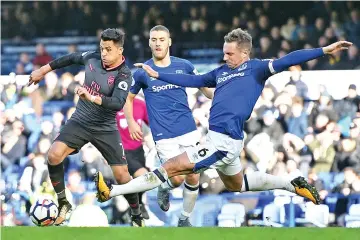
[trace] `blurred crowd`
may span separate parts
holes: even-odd
[[[153,5],[147,2],[129,3],[105,2],[100,4],[95,2],[54,2],[18,2],[2,6],[2,37],[26,40],[39,36],[56,36],[74,28],[84,35],[92,35],[104,27],[123,27],[130,41],[147,42],[149,28],[155,24],[164,24],[171,29],[176,41],[207,41],[222,42],[223,35],[230,29],[237,27],[247,28],[254,38],[255,56],[262,58],[279,57],[294,49],[323,46],[339,39],[358,41],[360,22],[359,13],[354,2],[302,2],[308,13],[298,17],[280,16],[272,9],[281,3],[265,2],[225,2],[220,6],[225,13],[215,17],[212,9],[220,3],[166,2]],[[335,101],[324,86],[319,86],[317,100],[309,100],[308,88],[301,78],[301,71],[293,71],[288,83],[279,93],[270,83],[266,86],[245,126],[246,135],[245,148],[241,155],[242,164],[248,171],[257,170],[283,176],[305,176],[320,190],[322,200],[334,192],[345,196],[360,192],[360,97],[355,85],[349,85],[347,98]],[[61,127],[74,111],[78,99],[74,94],[75,87],[84,82],[84,72],[80,66],[73,66],[48,74],[37,88],[24,87],[11,79],[0,81],[1,139],[1,171],[2,177],[0,182],[2,210],[1,222],[9,224],[29,224],[26,212],[35,196],[41,194],[54,194],[48,176],[46,161],[46,154],[53,140]],[[101,155],[92,145],[86,145],[78,154],[70,156],[66,161],[66,176],[68,192],[75,206],[87,203],[95,204],[94,196],[88,193],[93,191],[92,175],[99,169],[111,180],[111,171]],[[334,69],[354,69],[360,65],[358,49],[355,44],[347,52],[319,60],[313,60],[300,67],[305,70]],[[207,133],[210,102],[198,90],[188,89],[188,100],[199,130],[203,136]],[[38,43],[35,56],[32,60],[27,53],[22,53],[14,69],[17,75],[29,74],[33,70],[51,61],[54,57],[46,52],[46,46]],[[226,191],[215,171],[210,170],[201,175],[201,193],[219,194]],[[126,223],[129,219],[122,199],[102,207],[107,212],[110,223]],[[157,161],[152,143],[146,143],[145,147],[148,166],[154,169]],[[336,212],[339,216],[344,213],[345,200]],[[76,45],[69,45],[68,53],[76,51]],[[101,11],[102,6],[110,11]]]
[[[352,41],[356,44],[347,52],[340,52],[326,60],[310,62],[302,67],[310,70],[329,69],[353,69],[359,67],[360,23],[359,2],[350,1],[346,2],[319,1],[315,2],[272,2],[268,1],[260,2],[180,2],[176,1],[168,2],[89,2],[82,1],[54,2],[27,1],[29,2],[3,3],[2,8],[2,39],[11,39],[18,43],[30,41],[36,37],[67,36],[97,36],[103,28],[114,27],[121,28],[127,33],[125,43],[125,54],[134,61],[141,56],[149,56],[148,45],[149,30],[155,25],[162,24],[170,29],[174,43],[174,50],[181,57],[182,52],[177,50],[186,46],[205,49],[210,46],[222,48],[223,37],[229,30],[240,27],[247,30],[253,37],[253,57],[264,58],[280,57],[293,50],[304,48],[322,47],[337,40],[347,40]],[[192,43],[189,46],[183,43]]]

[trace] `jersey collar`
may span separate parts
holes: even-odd
[[[111,68],[107,68],[101,60],[101,62],[104,69],[108,71],[114,70],[120,67],[125,61],[125,57],[123,56],[122,55],[122,60],[119,65],[116,66]]]

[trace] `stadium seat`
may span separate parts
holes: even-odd
[[[354,216],[359,216],[360,218],[360,204],[354,204],[350,206],[349,211],[349,215]]]
[[[303,204],[293,204],[289,203],[291,204],[285,204],[284,207],[284,211],[281,211],[280,214],[280,218],[285,221],[281,223],[283,223],[286,226],[291,226],[291,222],[294,220],[295,220],[295,226],[297,222],[298,223],[302,223],[302,220],[300,220],[305,218],[305,211],[303,208]],[[292,205],[294,208],[294,217],[295,219],[291,219],[291,209]]]
[[[348,213],[345,217],[345,223],[346,227],[360,227],[360,204],[354,204],[350,206]]]
[[[283,205],[278,205],[274,203],[273,203],[266,205],[263,212],[263,220],[265,224],[266,225],[270,223],[271,225],[272,226],[277,227],[281,227],[285,221],[284,214],[285,216],[285,209]]]
[[[333,194],[328,196],[324,199],[324,202],[329,208],[330,213],[335,213],[336,204],[338,199],[338,195],[337,194]]]
[[[318,205],[314,205],[313,203],[309,202],[306,203],[305,214],[305,222],[307,223],[311,223],[318,227],[325,227],[328,225],[329,221],[329,208],[328,206],[324,204]]]
[[[192,214],[192,223],[193,225],[198,227],[203,226],[203,227],[210,226],[217,226],[217,217],[220,211],[224,201],[222,196],[216,195],[212,195],[214,196],[207,196],[199,198],[197,202],[193,213]]]
[[[256,206],[253,210],[248,211],[247,215],[249,220],[254,220],[256,219],[261,221],[263,220],[259,220],[263,217],[263,211],[265,206],[269,204],[273,203],[273,202],[275,198],[272,192],[262,192],[260,193],[259,194],[259,199]]]
[[[283,227],[283,223],[285,222],[285,209],[283,204],[277,204],[273,202],[264,207],[263,211],[262,218],[261,220],[249,220],[249,225],[262,226]]]
[[[237,203],[229,203],[225,205],[221,208],[221,212],[218,216],[218,226],[223,227],[240,227],[245,221],[245,212],[246,214],[245,206],[241,204]]]
[[[311,202],[307,202],[304,204],[294,204],[295,224],[297,226],[311,225],[318,227],[326,227],[329,222],[329,207],[324,204],[319,205],[315,205]],[[291,218],[290,213],[291,204],[284,204],[284,212],[280,211],[280,222],[284,221],[285,225],[290,225]]]

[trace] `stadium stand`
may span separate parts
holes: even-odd
[[[102,29],[110,27],[123,28],[127,35],[125,42],[125,54],[129,66],[136,62],[142,62],[151,56],[148,47],[148,31],[154,25],[163,24],[169,27],[173,38],[172,55],[187,58],[204,72],[210,70],[209,66],[221,64],[223,35],[229,30],[239,27],[246,29],[252,34],[254,41],[253,58],[278,58],[295,49],[321,47],[336,40],[347,39],[355,44],[347,51],[337,55],[311,61],[303,65],[290,69],[291,73],[281,90],[269,82],[265,88],[246,126],[247,138],[241,160],[247,171],[260,170],[274,174],[287,176],[302,175],[308,178],[320,192],[324,205],[313,207],[291,195],[280,193],[233,194],[226,191],[216,172],[209,170],[201,175],[201,193],[191,220],[195,226],[245,226],[261,225],[278,227],[307,225],[322,226],[359,226],[360,180],[360,108],[359,83],[346,86],[346,95],[335,98],[324,85],[310,86],[304,78],[304,71],[360,70],[360,6],[359,2],[321,2],[174,2],[85,2],[32,2],[23,2],[4,2],[1,6],[1,79],[0,83],[1,137],[1,225],[32,225],[27,213],[36,195],[54,195],[48,176],[46,164],[46,153],[61,126],[71,115],[77,100],[73,93],[75,86],[82,83],[84,77],[82,67],[74,66],[47,75],[38,88],[24,88],[26,77],[31,71],[59,56],[76,51],[96,50],[98,46],[98,36]],[[80,153],[69,157],[66,163],[66,174],[68,194],[75,206],[82,206],[89,203],[99,206],[106,214],[111,225],[129,225],[129,215],[126,203],[121,197],[100,205],[90,193],[95,190],[91,179],[96,169],[101,170],[107,179],[111,179],[111,171],[95,148],[88,144]],[[177,213],[176,205],[181,197],[181,190],[173,190],[172,197],[174,211],[165,214],[156,206],[156,190],[147,193],[147,200],[151,215],[148,225],[175,225]],[[196,90],[188,89],[188,97],[199,131],[206,134],[209,108],[212,103]],[[150,169],[156,167],[157,160],[152,148],[144,144]]]

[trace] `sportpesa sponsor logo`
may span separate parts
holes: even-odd
[[[179,88],[181,87],[176,85],[170,84],[166,84],[168,85],[157,86],[153,86],[152,88],[153,92],[159,92],[165,90],[167,90],[175,88]]]
[[[235,77],[237,77],[244,76],[244,72],[240,72],[232,74],[231,74],[227,76],[223,77],[221,77],[217,78],[217,84],[224,82]]]

